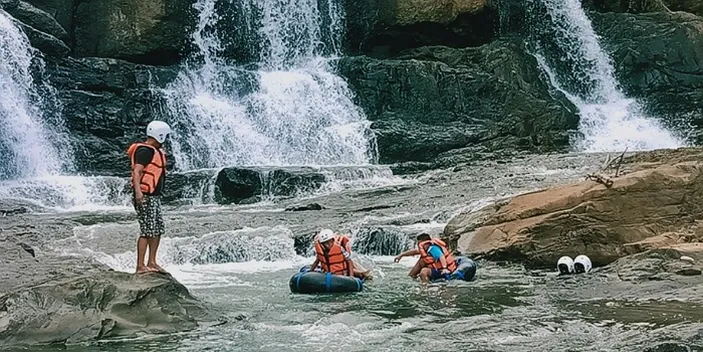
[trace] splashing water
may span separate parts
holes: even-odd
[[[63,130],[62,121],[49,113],[58,109],[57,102],[50,86],[35,82],[34,73],[43,74],[44,62],[35,56],[35,51],[31,46],[27,37],[6,13],[0,10],[0,75],[0,137],[0,179],[15,179],[46,176],[56,174],[66,167],[70,167],[71,156],[69,144]]]
[[[580,110],[580,131],[584,137],[574,142],[576,149],[588,152],[603,152],[628,150],[646,150],[681,147],[685,143],[669,131],[657,120],[646,117],[636,100],[627,98],[618,87],[614,68],[609,57],[600,44],[597,36],[579,0],[530,0],[528,4],[532,21],[532,41],[535,47],[535,56],[554,87],[566,95]]]
[[[165,91],[168,110],[177,133],[173,137],[173,148],[177,167],[182,170],[240,165],[274,165],[279,166],[302,165],[362,165],[371,163],[375,157],[375,148],[369,125],[361,109],[353,103],[353,95],[343,79],[334,74],[328,58],[339,55],[342,14],[334,1],[330,0],[319,6],[317,0],[298,1],[270,0],[263,1],[243,0],[233,4],[245,19],[237,30],[245,33],[241,49],[258,52],[254,71],[228,64],[223,53],[225,47],[218,37],[226,34],[216,29],[221,18],[214,0],[199,0],[195,6],[199,13],[198,25],[193,35],[194,42],[199,49],[197,56]]]

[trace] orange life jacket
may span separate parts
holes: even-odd
[[[336,243],[343,247],[347,252],[351,254],[351,250],[350,241],[349,237],[348,237],[344,235],[335,235],[335,243]]]
[[[347,275],[348,271],[348,267],[342,251],[344,249],[335,241],[327,253],[319,242],[315,242],[315,247],[317,259],[324,272],[329,272],[336,275]]]
[[[147,194],[151,194],[155,191],[160,179],[164,173],[166,165],[166,159],[165,154],[162,150],[158,149],[151,145],[144,143],[138,142],[133,144],[128,148],[127,153],[130,158],[132,171],[136,165],[135,158],[136,150],[140,147],[147,147],[153,149],[154,153],[151,162],[144,168],[144,172],[140,184],[140,189]]]
[[[439,239],[432,239],[430,240],[426,240],[418,243],[418,249],[420,253],[422,259],[428,266],[440,271],[443,269],[440,261],[435,262],[434,258],[427,252],[431,244],[439,246],[445,258],[447,265],[447,269],[451,272],[455,271],[457,267],[456,261],[453,256],[448,250],[445,242]]]

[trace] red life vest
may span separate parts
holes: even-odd
[[[344,235],[335,235],[335,243],[336,243],[343,247],[347,252],[351,254],[351,250],[350,241],[349,237],[348,237]]]
[[[324,272],[329,272],[336,275],[348,275],[348,266],[342,250],[344,249],[335,241],[327,253],[320,243],[316,241],[315,244],[316,255],[321,267]]]
[[[447,269],[451,272],[455,271],[457,267],[456,261],[453,256],[448,250],[445,242],[439,239],[432,239],[430,240],[426,240],[418,243],[418,249],[420,253],[422,260],[430,267],[440,271],[443,269],[440,261],[435,262],[434,258],[427,252],[431,244],[439,246],[445,258],[447,265]]]
[[[155,191],[160,179],[164,173],[166,165],[166,158],[163,150],[158,149],[149,144],[138,142],[133,144],[128,148],[127,153],[130,158],[132,171],[136,164],[135,156],[136,150],[140,147],[147,147],[153,149],[154,153],[151,161],[144,169],[144,173],[140,182],[140,189],[146,194],[151,194]]]

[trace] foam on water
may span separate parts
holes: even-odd
[[[177,167],[182,170],[206,167],[220,167],[236,165],[365,165],[375,160],[375,148],[368,121],[359,107],[353,103],[353,95],[343,79],[334,74],[328,58],[339,54],[342,14],[334,1],[323,1],[320,7],[317,0],[307,0],[293,4],[288,1],[276,0],[255,1],[243,0],[225,6],[235,6],[245,20],[242,24],[243,46],[260,54],[254,72],[227,62],[221,37],[226,35],[217,29],[222,19],[213,0],[199,0],[195,6],[200,15],[193,37],[199,52],[165,91],[168,111],[176,132],[173,137],[173,149]]]
[[[628,150],[644,150],[683,147],[686,143],[662,125],[660,121],[646,115],[638,102],[625,96],[618,85],[614,68],[608,55],[602,47],[589,19],[584,11],[580,0],[529,0],[528,4],[532,22],[532,42],[538,63],[547,75],[553,87],[559,90],[578,107],[580,114],[580,122],[579,129],[583,137],[574,140],[574,147],[578,150],[589,152],[607,152]]]

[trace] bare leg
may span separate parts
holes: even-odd
[[[422,268],[419,275],[423,283],[429,283],[431,274],[431,269],[427,267],[423,268]]]
[[[149,239],[149,257],[147,265],[148,268],[154,270],[152,271],[157,271],[165,273],[166,271],[156,263],[156,258],[158,249],[160,242],[160,236],[156,236]]]
[[[144,273],[150,271],[144,264],[146,249],[148,242],[148,238],[144,237],[139,237],[137,244],[137,266],[136,273],[139,274]]]
[[[422,269],[424,265],[423,264],[422,259],[419,259],[414,266],[410,271],[408,275],[414,279],[420,274],[421,270]]]

